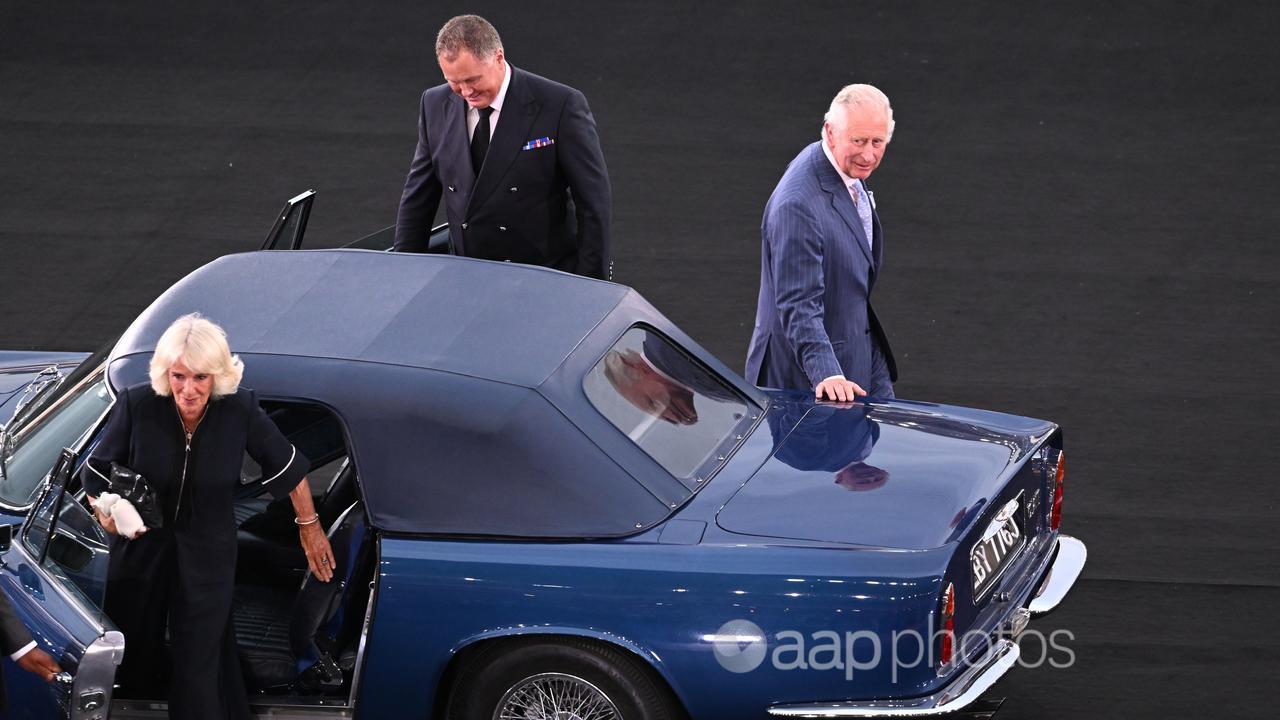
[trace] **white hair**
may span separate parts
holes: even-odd
[[[158,395],[167,396],[172,395],[168,374],[173,364],[180,359],[192,372],[212,375],[214,379],[213,398],[236,393],[243,374],[243,362],[230,353],[225,331],[219,326],[204,318],[198,313],[192,313],[176,319],[160,337],[150,363],[150,375],[152,388]]]
[[[895,125],[892,108],[886,95],[876,87],[868,84],[851,84],[842,88],[833,99],[824,117],[824,122],[837,127],[844,127],[847,120],[847,113],[857,106],[882,107],[886,114],[888,134],[886,141],[891,139]]]

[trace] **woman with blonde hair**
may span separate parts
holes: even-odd
[[[111,487],[113,472],[139,474],[157,495],[161,521],[130,540],[117,539],[112,546],[105,611],[128,639],[119,679],[136,694],[154,690],[170,666],[163,655],[167,627],[172,656],[169,713],[172,718],[247,718],[250,713],[238,659],[231,616],[237,546],[233,504],[246,451],[263,469],[263,488],[276,497],[290,496],[310,571],[323,582],[333,578],[333,556],[314,508],[306,475],[310,461],[297,452],[260,407],[252,391],[239,386],[244,364],[231,353],[223,329],[195,313],[178,318],[161,336],[150,364],[150,381],[120,391],[101,439],[87,460],[81,477],[92,502]],[[98,520],[109,533],[118,532],[112,517],[99,511]]]

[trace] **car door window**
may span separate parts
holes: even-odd
[[[63,450],[49,475],[49,479],[21,531],[21,539],[26,550],[48,577],[61,584],[71,596],[79,599],[82,607],[94,614],[93,621],[100,623],[105,593],[109,552],[105,532],[85,506],[66,490],[67,483],[74,473],[76,465],[76,454],[69,450]]]

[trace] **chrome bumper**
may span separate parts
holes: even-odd
[[[769,715],[776,717],[809,718],[902,717],[940,715],[960,710],[973,703],[1017,663],[1020,652],[1015,639],[998,639],[981,658],[955,677],[946,687],[931,695],[908,699],[795,704],[773,706],[768,709]],[[1059,534],[1055,557],[1027,607],[1031,615],[1041,615],[1055,608],[1067,594],[1082,570],[1087,554],[1085,544],[1072,537]]]
[[[872,717],[897,717],[939,715],[959,710],[974,702],[1015,664],[1019,656],[1019,648],[1015,641],[1001,639],[994,644],[984,656],[961,673],[946,688],[928,696],[899,700],[835,702],[798,705],[782,705],[769,708],[768,714],[778,717],[823,718]]]
[[[1071,588],[1080,574],[1087,558],[1087,549],[1084,543],[1073,537],[1065,535],[1059,535],[1057,543],[1057,553],[1042,583],[1027,606],[1033,616],[1043,615],[1056,608]]]

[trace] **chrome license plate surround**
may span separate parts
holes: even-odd
[[[973,598],[976,603],[993,589],[1026,544],[1026,536],[1022,523],[1025,513],[1021,511],[1024,494],[1020,493],[1006,504],[988,526],[982,537],[974,544],[970,552],[970,566]]]

